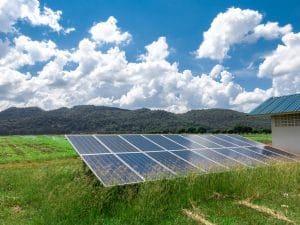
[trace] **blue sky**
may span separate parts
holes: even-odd
[[[296,1],[288,1],[283,3],[279,1],[214,1],[191,0],[187,1],[136,1],[54,1],[45,1],[29,0],[24,3],[14,0],[14,6],[24,4],[30,9],[37,8],[40,12],[33,16],[28,12],[17,12],[12,17],[8,10],[12,11],[8,2],[0,6],[0,22],[8,25],[0,30],[0,37],[3,42],[9,42],[8,56],[19,58],[21,53],[16,54],[17,45],[15,40],[20,36],[30,38],[29,42],[45,43],[49,41],[55,43],[55,51],[68,51],[64,57],[69,57],[61,71],[52,70],[59,74],[55,79],[64,80],[57,83],[69,83],[64,87],[49,86],[49,80],[35,79],[43,76],[41,72],[45,66],[61,56],[56,53],[51,53],[43,59],[32,59],[19,65],[12,65],[8,63],[7,56],[0,57],[0,65],[4,71],[3,74],[10,74],[16,71],[27,77],[24,82],[24,87],[19,93],[15,90],[8,96],[0,97],[0,108],[4,109],[11,106],[28,106],[35,105],[48,109],[64,106],[70,107],[77,104],[101,104],[129,108],[137,108],[144,107],[165,109],[171,111],[184,111],[194,108],[200,108],[223,107],[246,111],[260,103],[264,98],[275,95],[289,94],[300,91],[298,70],[298,66],[291,65],[291,70],[277,73],[267,60],[282,60],[275,51],[282,42],[283,37],[290,34],[298,38],[300,14],[300,4]],[[85,96],[80,90],[73,87],[68,80],[77,76],[83,62],[74,58],[75,53],[79,53],[79,44],[85,38],[96,44],[95,50],[101,53],[106,53],[111,49],[116,47],[125,54],[125,60],[129,63],[135,63],[140,70],[139,62],[149,69],[144,69],[138,73],[152,74],[168,70],[167,74],[173,73],[171,66],[176,64],[176,73],[180,76],[187,70],[191,71],[191,76],[200,78],[198,80],[191,78],[181,78],[174,83],[167,87],[154,75],[139,84],[126,82],[126,74],[122,84],[117,83],[118,77],[108,81],[101,72],[93,72],[92,77],[96,83],[93,90]],[[106,39],[101,41],[94,39],[90,31],[92,27],[102,22],[108,21],[109,16],[116,20],[117,29],[121,34],[127,32],[131,37],[120,43]],[[147,59],[141,60],[141,55],[151,54],[144,47],[159,40],[163,36],[167,45],[167,50],[162,47],[159,52],[167,51],[167,56],[160,59],[170,65],[159,64],[156,68],[146,63]],[[207,47],[211,43],[216,43],[223,38],[232,42],[224,57],[215,58],[217,53],[210,53]],[[184,80],[187,86],[197,83],[195,91],[212,85],[213,93],[202,91],[194,96],[181,90],[178,84]],[[235,32],[224,37],[220,34],[214,37],[214,31],[223,29],[222,27],[233,29],[249,26],[242,37],[234,37]],[[253,34],[256,26],[268,24],[268,22],[277,23],[273,30],[266,29],[260,33],[251,41],[246,41],[248,34]],[[224,27],[222,20],[215,29],[210,32],[210,40],[204,40],[204,33],[210,30],[212,23],[220,14],[224,14]],[[202,74],[209,75],[216,64],[222,67],[213,79],[219,83],[208,81]],[[40,84],[46,85],[47,91],[35,90],[22,92],[27,86]],[[230,73],[230,78],[223,73],[235,87],[231,88],[230,84],[222,84],[222,71]],[[8,85],[8,78],[1,77],[6,85],[0,83],[0,92],[13,85]],[[80,95],[66,96],[61,90],[72,90]],[[59,16],[55,18],[45,12],[45,7],[55,14],[60,11]],[[238,26],[230,28],[232,20],[242,20]],[[205,50],[200,57],[197,51],[202,44]],[[221,88],[230,89],[228,92],[215,94]],[[160,83],[150,87],[145,84],[152,81]],[[291,81],[294,87],[281,86]],[[279,30],[288,24],[292,29]],[[279,32],[276,37],[269,38],[273,32]],[[66,32],[68,28],[74,28],[74,32]],[[293,54],[288,45],[286,52]],[[81,79],[77,84],[90,81]],[[171,79],[171,75],[166,75],[165,80]],[[27,58],[31,50],[22,56]],[[103,62],[97,61],[97,69]],[[127,77],[129,81],[139,77]],[[47,99],[43,104],[39,98]],[[33,48],[41,48],[37,43]],[[157,43],[156,47],[165,45]],[[144,97],[133,97],[137,94]],[[82,101],[72,99],[82,98]],[[290,35],[289,39],[296,39]],[[262,74],[265,70],[269,74]],[[112,73],[111,68],[107,73]],[[50,50],[47,46],[45,51]]]

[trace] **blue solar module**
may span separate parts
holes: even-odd
[[[291,158],[295,158],[295,155],[289,153],[278,149],[273,148],[269,146],[264,146],[263,148],[265,149],[281,155],[284,156]]]
[[[249,149],[243,147],[239,147],[237,148],[231,149],[237,152],[241,153],[257,160],[264,162],[268,160],[269,158],[266,156],[258,153]]]
[[[117,158],[115,155],[111,154],[103,154],[101,155],[86,155],[82,156],[85,161],[89,167],[90,167],[93,172],[101,181],[104,185],[105,186],[109,186],[127,184],[132,183],[141,182],[144,180],[134,172]]]
[[[245,164],[243,164],[238,162],[221,154],[214,151],[210,149],[203,149],[199,150],[192,150],[198,154],[202,155],[210,159],[223,165],[227,167],[227,166],[240,165],[240,166]]]
[[[237,139],[246,143],[247,145],[252,146],[261,146],[262,144],[249,139],[243,137],[239,135],[234,134],[230,134],[230,137]]]
[[[124,154],[118,154],[119,157],[123,160],[132,168],[148,180],[152,180],[161,179],[161,178],[174,176],[171,172],[156,162],[146,155],[142,153],[128,153]]]
[[[238,161],[245,165],[249,166],[253,166],[257,165],[262,164],[262,163],[256,160],[250,158],[244,155],[234,151],[226,148],[221,148],[223,149],[214,149],[219,153],[221,153],[229,157]]]
[[[169,140],[161,135],[142,135],[144,136],[152,141],[165,148],[169,150],[178,150],[185,149],[185,148]]]
[[[205,171],[216,171],[221,169],[219,168],[225,169],[221,165],[216,163],[216,162],[209,160],[209,159],[194,152],[189,150],[180,150],[178,151],[173,151],[173,153],[189,162],[193,163],[192,164],[197,166]]]
[[[204,146],[204,147],[211,148],[218,148],[221,146],[219,145],[218,145],[211,141],[207,139],[203,138],[203,135],[182,135],[186,138],[194,141]]]
[[[79,154],[84,154],[103,153],[109,153],[109,150],[104,146],[97,141],[93,136],[81,135],[69,135],[67,137]]]
[[[164,151],[166,152],[147,152],[147,154],[159,162],[173,171],[180,174],[184,174],[189,172],[190,171],[195,171],[197,168],[194,167],[188,163],[172,154],[170,152]]]
[[[237,135],[177,135],[161,135],[156,134],[152,135],[68,135],[67,137],[78,153],[92,171],[105,186],[109,186],[127,184],[159,179],[164,177],[168,178],[179,174],[185,174],[191,172],[203,172],[222,171],[231,167],[242,166],[251,166],[262,165],[273,159],[296,160],[295,156],[287,152],[272,148]]]
[[[172,135],[166,134],[168,135],[162,135],[164,136],[183,146],[187,148],[188,149],[198,149],[203,148],[205,147],[201,145],[196,143],[181,136],[177,135]]]
[[[259,153],[265,156],[269,157],[273,157],[275,159],[279,157],[280,157],[280,156],[271,151],[267,150],[263,148],[253,147],[246,147],[246,148],[258,153]]]
[[[245,142],[230,136],[231,135],[219,134],[216,136],[218,137],[234,144],[238,146],[249,146],[251,145]]]
[[[115,153],[122,152],[139,152],[139,150],[134,147],[120,137],[115,135],[98,135],[95,137],[99,140],[109,148],[112,152],[117,152]]]
[[[134,145],[138,148],[143,151],[160,151],[165,150],[162,148],[140,135],[122,135],[122,137],[126,139],[129,142]]]
[[[207,138],[206,139],[215,143],[221,146],[218,147],[238,147],[232,143],[226,141],[218,138],[212,135],[204,135],[203,138]]]

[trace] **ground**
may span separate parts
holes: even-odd
[[[0,224],[6,225],[31,224],[122,224],[199,224],[199,218],[205,219],[202,223],[209,222],[215,224],[300,224],[300,163],[277,163],[271,166],[252,169],[240,169],[235,171],[197,176],[191,175],[187,177],[112,188],[103,188],[90,172],[86,168],[66,140],[61,136],[10,136],[0,138]],[[271,135],[247,136],[266,143],[271,143]],[[244,199],[260,208],[254,209],[240,204]],[[265,208],[275,211],[274,215],[263,212]],[[276,218],[276,214],[285,217],[291,222],[287,222],[282,218]]]

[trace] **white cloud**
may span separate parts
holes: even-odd
[[[283,27],[280,27],[277,22],[269,22],[266,24],[260,24],[262,20],[263,16],[257,11],[246,9],[243,10],[239,8],[229,8],[226,12],[220,13],[216,16],[212,22],[210,27],[203,35],[203,41],[200,45],[197,51],[197,58],[208,58],[220,61],[227,57],[230,49],[233,45],[243,42],[253,42],[260,38],[271,39],[278,38],[285,34],[289,33],[292,29],[291,25],[287,25]]]
[[[117,26],[117,20],[115,17],[111,16],[104,22],[100,22],[94,25],[89,31],[91,35],[93,40],[100,44],[105,43],[112,43],[119,44],[123,42],[129,43],[131,36],[128,32],[121,32],[120,28],[118,27]]]
[[[300,33],[289,33],[282,37],[283,44],[279,44],[276,50],[266,56],[263,62],[259,67],[259,71],[258,76],[263,77],[268,77],[272,78],[274,91],[276,95],[288,94],[300,92]]]
[[[20,20],[27,21],[31,24],[35,26],[46,26],[50,27],[54,31],[59,32],[65,29],[58,23],[61,17],[62,11],[54,11],[47,7],[40,8],[40,4],[38,0],[25,0],[27,1],[19,0],[0,0],[0,32],[5,32],[3,33],[12,32],[16,30],[15,26],[16,22]]]
[[[163,60],[167,58],[169,54],[168,45],[165,37],[160,37],[158,40],[146,46],[147,53],[145,55],[141,55],[139,58],[140,60],[151,61],[158,61]]]
[[[266,98],[277,93],[299,91],[300,83],[299,75],[300,67],[300,34],[289,33],[283,36],[283,45],[279,45],[277,49],[265,58],[264,62],[260,65],[259,76],[266,76],[273,79],[273,87],[266,90],[258,89],[247,91],[234,81],[234,76],[222,65],[218,64],[212,68],[209,74],[194,74],[189,70],[180,71],[177,63],[172,63],[167,60],[170,50],[166,38],[162,37],[145,46],[145,52],[139,56],[138,61],[128,61],[125,53],[118,44],[129,41],[128,35],[124,35],[116,25],[116,19],[112,24],[113,35],[106,35],[99,38],[85,38],[78,42],[78,46],[71,50],[61,50],[52,40],[43,40],[37,41],[23,35],[18,36],[10,41],[5,40],[0,42],[0,48],[5,52],[0,59],[0,109],[4,109],[10,106],[37,106],[47,109],[85,104],[105,105],[118,107],[135,108],[147,107],[154,109],[163,109],[179,113],[190,109],[219,107],[248,111]],[[38,72],[22,73],[22,67],[37,64],[42,67]],[[106,51],[99,48],[99,44],[110,43]],[[277,31],[279,36],[286,31]],[[259,36],[268,37],[265,33]],[[109,19],[103,24],[107,25]]]
[[[161,37],[145,47],[146,51],[143,55],[142,60],[138,62],[127,62],[125,52],[113,46],[104,53],[96,47],[96,43],[88,39],[84,39],[78,44],[78,48],[73,51],[65,51],[57,49],[56,45],[50,41],[32,41],[29,37],[21,36],[15,39],[7,56],[1,66],[0,92],[5,94],[1,95],[0,105],[4,107],[13,106],[39,106],[46,109],[83,104],[102,104],[119,107],[134,108],[146,107],[156,109],[158,108],[178,112],[183,112],[192,108],[231,107],[231,102],[238,94],[243,92],[243,88],[233,82],[233,76],[220,65],[219,72],[221,78],[214,78],[207,74],[196,75],[187,70],[180,72],[177,64],[168,62],[166,58],[169,54],[168,45],[165,38]],[[20,66],[33,64],[42,60],[47,62],[37,74],[23,74],[17,71]],[[67,63],[75,63],[75,67],[71,69],[66,69]],[[18,59],[17,62],[8,61],[11,55]]]
[[[57,50],[56,45],[53,41],[32,41],[29,37],[21,35],[21,36],[14,38],[14,46],[7,49],[4,57],[0,58],[0,66],[12,68],[17,69],[25,65],[33,65],[37,62],[42,62],[48,60],[55,55]]]
[[[279,26],[278,22],[268,22],[265,24],[260,24],[254,28],[254,33],[251,35],[249,35],[249,41],[254,41],[260,38],[264,38],[268,40],[276,39],[279,38],[284,35],[291,32],[292,30],[292,26],[289,24],[286,25],[282,27]]]

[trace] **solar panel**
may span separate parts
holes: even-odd
[[[205,138],[204,139],[204,135],[181,135],[183,136],[202,145],[203,146],[209,148],[218,148],[221,146],[217,144]]]
[[[179,174],[185,174],[189,172],[197,169],[198,168],[194,166],[185,161],[184,160],[177,157],[173,154],[169,153],[171,152],[163,151],[165,152],[152,152],[146,153],[167,167]]]
[[[184,147],[166,138],[161,135],[142,135],[146,138],[156,143],[160,146],[161,146],[166,149],[171,150],[178,150],[185,149]]]
[[[101,155],[84,155],[83,158],[84,160],[94,173],[100,180],[105,186],[109,186],[126,184],[140,182],[144,181],[141,177],[118,159],[115,155],[111,154],[103,154]]]
[[[174,175],[171,171],[162,166],[153,160],[148,156],[146,154],[140,153],[129,153],[127,154],[119,154],[119,157],[125,161],[128,165],[148,180],[153,180],[171,176]]]
[[[128,143],[120,137],[116,135],[117,136],[105,135],[97,135],[96,138],[109,149],[113,152],[138,152],[138,149],[137,149]]]
[[[109,150],[104,146],[97,141],[93,136],[81,135],[69,135],[68,138],[69,140],[72,144],[79,154],[100,153],[109,153]]]
[[[134,145],[138,148],[143,151],[160,151],[164,149],[160,147],[147,139],[140,135],[122,135],[122,137],[126,139],[126,140]]]
[[[181,150],[179,151],[173,151],[174,154],[184,159],[189,162],[190,162],[200,168],[204,171],[217,171],[221,169],[224,169],[224,166],[216,162],[215,162],[208,158],[194,152],[190,150]]]
[[[237,135],[220,134],[212,135],[178,135],[172,134],[162,135],[158,134],[140,135],[66,135],[67,138],[83,160],[102,183],[105,186],[121,185],[165,178],[171,178],[177,175],[186,174],[190,172],[202,173],[206,172],[223,171],[233,167],[250,167],[267,164],[269,160],[296,160],[294,155],[278,149],[273,148]]]
[[[165,137],[184,147],[188,149],[197,149],[205,147],[195,142],[178,135],[164,135],[164,137]]]

